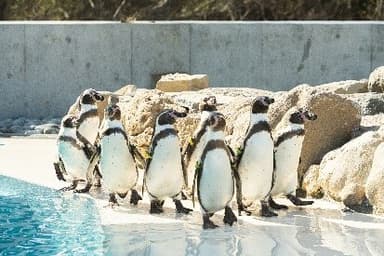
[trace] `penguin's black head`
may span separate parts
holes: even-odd
[[[98,101],[102,101],[104,100],[104,96],[99,93],[99,92],[92,88],[89,88],[84,91],[81,96],[81,104],[94,104]]]
[[[200,103],[199,106],[199,110],[202,111],[207,111],[212,112],[210,111],[215,111],[218,109],[216,108],[217,102],[216,97],[212,95],[213,96],[208,96],[204,98],[203,99]]]
[[[176,118],[185,117],[187,116],[188,110],[189,109],[185,108],[186,112],[179,112],[175,110],[171,109],[167,109],[163,111],[158,115],[157,122],[158,125],[174,124],[176,122]]]
[[[105,117],[112,121],[113,120],[121,120],[121,111],[119,106],[115,104],[111,104],[110,106],[109,104],[105,110]]]
[[[252,105],[252,113],[256,114],[257,113],[267,113],[268,109],[270,104],[274,103],[274,99],[270,97],[266,96],[259,96],[254,99]]]
[[[209,128],[210,126],[213,131],[224,131],[226,124],[225,118],[223,114],[216,112],[215,112],[208,118],[208,122]]]
[[[65,128],[77,128],[79,123],[78,124],[78,120],[76,116],[72,115],[66,115],[62,120],[62,126]]]
[[[307,120],[316,120],[318,116],[311,111],[307,109],[298,109],[298,110],[293,112],[290,117],[289,121],[292,123],[299,124],[305,124],[303,123]]]

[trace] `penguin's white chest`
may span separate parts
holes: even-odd
[[[149,193],[159,199],[163,199],[175,196],[180,193],[183,186],[184,181],[181,160],[180,146],[178,137],[175,135],[168,135],[168,136],[159,140],[156,147],[152,153],[151,160],[146,173],[146,187]]]
[[[89,161],[82,149],[75,147],[70,143],[68,142],[62,141],[57,143],[59,156],[61,158],[64,164],[66,172],[75,180],[78,179],[84,179],[85,181],[86,177],[87,169],[89,165]]]
[[[95,142],[98,132],[99,123],[100,121],[98,116],[94,116],[84,119],[81,123],[78,128],[78,132],[83,136],[91,143],[93,144]]]
[[[251,201],[264,199],[270,191],[272,185],[273,165],[273,151],[274,147],[272,139],[269,132],[265,131],[260,132],[256,133],[249,138],[246,143],[241,161],[239,164],[238,170],[241,178],[243,199],[244,198]]]
[[[234,190],[234,186],[231,166],[230,161],[226,152],[222,148],[218,148],[209,151],[206,155],[204,162],[202,167],[200,180],[198,186],[198,191],[199,201],[202,207],[205,211],[209,213],[213,213],[222,209],[231,201],[233,196]]]
[[[275,180],[273,188],[271,194],[273,195],[284,194],[288,194],[293,192],[296,190],[298,182],[297,181],[297,170],[299,163],[301,153],[302,143],[305,136],[295,136],[282,142],[275,150],[275,159],[276,163],[275,172]]]
[[[189,162],[187,166],[188,184],[189,187],[192,188],[195,170],[196,164],[199,161],[202,154],[202,152],[206,143],[206,135],[204,134],[200,139],[195,148],[192,154]]]
[[[131,189],[136,183],[137,179],[137,172],[135,163],[133,157],[130,152],[127,144],[122,134],[118,133],[114,133],[103,137],[100,143],[101,149],[100,158],[100,162],[99,166],[103,179],[103,184],[106,188],[112,192],[124,193]]]

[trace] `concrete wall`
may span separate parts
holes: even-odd
[[[29,117],[58,116],[63,115],[83,89],[91,87],[104,90],[115,90],[126,84],[134,84],[143,88],[153,88],[156,79],[162,74],[172,72],[204,73],[208,74],[211,86],[223,86],[252,87],[273,90],[287,90],[301,83],[318,84],[341,80],[367,78],[371,70],[377,66],[384,64],[384,23],[380,22],[140,22],[126,24],[111,22],[0,22],[0,118],[25,116]]]

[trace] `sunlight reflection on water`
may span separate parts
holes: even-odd
[[[239,218],[239,223],[231,227],[222,225],[222,215],[216,215],[211,219],[221,227],[215,230],[202,230],[200,213],[194,212],[189,216],[178,216],[173,209],[166,209],[165,213],[155,218],[148,218],[148,204],[141,204],[136,208],[124,205],[116,209],[106,209],[107,213],[116,212],[124,216],[131,215],[134,219],[132,223],[102,225],[97,204],[90,197],[75,195],[68,193],[63,194],[56,191],[0,176],[0,255],[17,254],[28,255],[66,255],[70,254],[85,255],[206,255],[384,255],[384,246],[382,242],[384,235],[384,218],[354,213],[343,213],[338,210],[309,208],[305,209],[292,208],[287,212],[281,212],[278,218],[264,218],[244,216]],[[141,219],[141,223],[135,223],[136,216]]]

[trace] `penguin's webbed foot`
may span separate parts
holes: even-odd
[[[264,201],[263,202],[262,200],[261,205],[260,215],[264,217],[273,217],[278,216],[278,214],[269,209],[268,203]]]
[[[218,227],[219,226],[215,224],[209,219],[212,214],[203,214],[203,229],[214,229]]]
[[[142,198],[137,191],[138,190],[132,189],[131,191],[130,204],[137,205],[139,200],[142,200]]]
[[[101,187],[101,180],[102,176],[99,169],[98,165],[96,165],[94,170],[93,181],[93,186],[96,187]]]
[[[244,206],[245,205],[241,203],[240,205],[239,203],[238,210],[238,215],[241,216],[241,213],[244,212],[245,212],[247,216],[249,216],[253,213],[251,211],[247,210],[247,208],[248,207]]]
[[[278,210],[287,210],[288,208],[288,206],[276,203],[271,196],[270,198],[269,196],[268,202],[269,206],[273,209]]]
[[[315,202],[312,200],[304,201],[293,195],[289,194],[286,196],[294,205],[298,206],[302,206],[311,205]]]
[[[223,221],[225,224],[229,224],[230,226],[234,225],[232,224],[237,221],[237,218],[230,207],[228,206],[226,206],[225,209],[225,214],[223,220]]]
[[[74,193],[87,193],[89,192],[92,185],[88,183],[87,183],[85,187],[82,189],[78,189],[74,190]]]
[[[109,204],[111,207],[112,208],[116,207],[114,206],[119,206],[119,204],[116,197],[114,193],[110,193],[109,196]]]
[[[181,202],[180,200],[174,199],[174,201],[176,208],[177,213],[181,213],[188,214],[192,211],[193,211],[192,209],[184,207]]]
[[[183,191],[181,191],[181,199],[183,200],[187,200],[188,198],[185,192]]]
[[[159,200],[151,200],[150,210],[150,214],[158,214],[163,213],[163,203]]]
[[[77,185],[77,182],[73,182],[70,186],[65,187],[59,190],[59,191],[63,192],[70,191],[75,189]]]
[[[62,192],[74,190],[75,189],[77,185],[73,184],[67,187],[64,187],[58,190]]]

